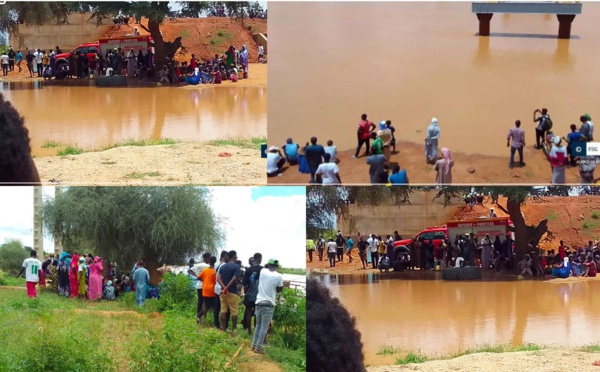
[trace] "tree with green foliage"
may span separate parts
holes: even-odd
[[[544,202],[544,197],[555,196],[567,196],[576,189],[565,186],[553,186],[541,188],[518,186],[497,186],[475,187],[466,186],[418,187],[400,187],[376,186],[354,187],[329,187],[313,186],[307,188],[307,234],[315,236],[334,227],[337,216],[347,216],[349,204],[358,204],[372,206],[387,204],[401,205],[410,203],[410,195],[417,190],[433,190],[437,191],[434,199],[443,198],[444,204],[448,205],[467,194],[474,192],[489,195],[498,209],[509,215],[514,225],[515,241],[515,253],[518,260],[522,260],[527,252],[528,242],[533,241],[536,245],[548,231],[548,220],[545,219],[535,224],[527,225],[523,217],[521,207],[528,202]],[[507,202],[500,204],[499,197],[505,197]]]
[[[21,269],[24,260],[29,256],[28,252],[24,249],[23,244],[18,240],[7,240],[4,244],[0,245],[0,270],[15,276]]]
[[[205,188],[181,186],[183,187],[72,187],[45,203],[43,207],[43,219],[47,234],[52,237],[59,236],[66,251],[81,253],[93,253],[115,262],[127,272],[139,258],[144,260],[151,275],[151,279],[155,283],[159,275],[156,269],[162,265],[181,265],[190,258],[204,252],[215,254],[222,239],[222,231],[219,227],[219,219],[211,208],[209,191]]]

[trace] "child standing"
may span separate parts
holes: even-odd
[[[25,259],[23,263],[21,271],[18,273],[17,278],[25,271],[25,276],[27,288],[28,298],[37,298],[36,285],[39,280],[39,273],[41,269],[41,262],[37,258],[37,251],[32,250],[29,258]]]

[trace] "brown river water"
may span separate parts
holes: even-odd
[[[407,352],[420,353],[431,356],[442,356],[483,345],[515,344],[532,343],[551,346],[576,347],[600,343],[600,280],[583,281],[584,279],[574,282],[557,279],[548,281],[500,281],[450,282],[439,280],[409,280],[396,278],[380,280],[377,275],[329,275],[321,278],[357,320],[357,326],[362,335],[365,363],[372,365],[394,363],[396,357],[376,355],[381,346],[392,346]]]
[[[38,83],[0,83],[0,92],[8,98],[24,117],[30,134],[32,151],[35,156],[56,155],[56,149],[42,149],[45,141],[55,141],[65,145],[75,145],[84,149],[96,149],[107,145],[130,140],[169,138],[188,141],[206,141],[229,138],[242,138],[266,136],[267,116],[267,88],[222,88],[190,89],[170,87],[152,88],[105,88],[73,86],[46,86]]]
[[[579,124],[579,116],[585,113],[599,117],[596,92],[600,83],[598,61],[600,57],[600,4],[584,2],[582,13],[572,22],[572,40],[557,40],[558,22],[555,15],[495,14],[491,20],[491,37],[477,37],[478,22],[469,2],[419,2],[295,3],[272,3],[269,24],[271,33],[269,81],[272,95],[269,110],[269,142],[280,146],[288,136],[304,144],[314,134],[322,142],[332,138],[340,150],[356,147],[356,127],[362,113],[367,113],[373,122],[390,119],[396,127],[396,139],[422,143],[432,117],[438,117],[441,133],[440,145],[469,154],[506,155],[506,134],[517,118],[522,121],[528,147],[535,142],[535,126],[532,121],[533,109],[548,107],[557,134],[567,135],[571,123]]]

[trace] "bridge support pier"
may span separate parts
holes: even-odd
[[[557,14],[557,18],[559,22],[558,38],[561,39],[570,39],[571,30],[571,26],[574,19],[575,19],[575,15],[571,15]]]
[[[490,22],[493,16],[493,13],[476,13],[477,17],[479,21],[479,36],[489,36],[490,34]],[[569,25],[569,31],[570,29],[570,23]]]

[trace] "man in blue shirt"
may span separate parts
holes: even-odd
[[[397,163],[392,166],[392,174],[389,178],[389,182],[394,185],[394,184],[398,185],[399,184],[408,184],[408,182],[407,171],[405,170],[400,171],[400,167]]]
[[[285,145],[282,146],[285,156],[289,165],[294,165],[298,164],[298,155],[299,145],[296,143],[294,143],[292,138],[288,138]]]
[[[217,277],[217,281],[221,286],[220,301],[221,307],[220,322],[222,325],[222,330],[226,332],[227,326],[227,313],[230,311],[232,323],[232,332],[236,329],[237,323],[239,301],[237,287],[237,279],[241,277],[241,267],[236,263],[237,259],[237,252],[232,250],[228,253],[229,261],[221,267],[219,269],[219,273]]]
[[[571,167],[576,165],[575,159],[574,161],[573,151],[574,143],[577,142],[585,142],[585,139],[577,129],[576,125],[574,124],[570,124],[571,133],[569,133],[565,139],[568,143],[567,150],[568,155],[569,155]]]
[[[317,170],[319,166],[323,161],[323,156],[325,155],[324,146],[317,144],[317,137],[312,137],[310,141],[311,143],[309,146],[308,143],[305,152],[305,156],[309,166],[311,174],[310,183],[315,183],[315,175]]]
[[[347,251],[346,249],[346,255],[348,256],[350,264],[351,262],[352,264],[352,258],[351,254],[353,247],[353,241],[349,235],[346,242]]]

